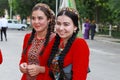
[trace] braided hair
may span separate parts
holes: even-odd
[[[45,15],[46,15],[49,20],[50,18],[50,21],[48,25],[47,32],[46,36],[45,37],[44,47],[43,48],[41,52],[40,51],[40,55],[42,55],[49,41],[51,33],[52,32],[54,31],[55,20],[55,16],[53,12],[49,7],[48,5],[41,3],[36,4],[33,8],[32,11],[32,12],[38,10],[39,10],[43,11]],[[36,32],[33,28],[32,31],[32,32],[27,45],[25,49],[24,48],[23,53],[26,53],[26,51],[28,47],[32,42],[32,41],[34,38]]]
[[[60,70],[60,76],[59,80],[64,80],[64,74],[65,76],[63,69],[63,65],[64,59],[66,55],[70,49],[72,45],[72,44],[74,41],[77,35],[79,30],[78,23],[78,15],[74,12],[70,10],[67,9],[69,8],[64,8],[66,9],[63,9],[58,13],[57,17],[63,15],[65,15],[69,17],[70,18],[72,18],[70,19],[74,22],[73,23],[77,28],[76,32],[73,33],[73,34],[68,40],[63,50],[64,51],[61,51],[60,57],[58,61]],[[52,48],[50,56],[48,60],[48,66],[49,68],[51,64],[53,59],[57,53],[59,48],[60,42],[60,37],[57,33],[54,44]],[[50,73],[52,72],[51,70]]]

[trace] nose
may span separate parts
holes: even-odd
[[[40,21],[37,19],[35,19],[34,22],[37,23]]]
[[[59,28],[61,30],[65,29],[64,28],[62,24]]]

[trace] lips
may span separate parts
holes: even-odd
[[[61,35],[65,35],[65,33],[58,33]]]
[[[39,28],[41,26],[35,26],[35,28]]]

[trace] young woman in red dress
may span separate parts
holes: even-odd
[[[2,52],[0,48],[0,64],[2,64],[3,60],[2,56]]]
[[[51,40],[55,35],[56,34],[52,33],[53,28],[55,23],[55,19],[54,19],[55,17],[52,11],[49,7],[48,5],[41,3],[39,3],[35,5],[32,10],[31,19],[31,23],[33,28],[31,33],[26,34],[24,38],[23,46],[23,50],[19,66],[20,70],[23,74],[21,80],[44,80],[44,76],[47,70],[48,69],[44,66],[47,64],[47,60],[42,60],[44,59],[43,56],[44,54],[43,53],[45,49]]]
[[[48,47],[49,49],[46,48],[46,50],[44,54],[49,55],[50,53],[50,56],[48,60],[48,64],[49,70],[48,77],[46,74],[46,80],[86,80],[88,71],[89,59],[89,49],[87,44],[85,40],[81,38],[78,38],[77,36],[79,29],[78,21],[79,17],[77,11],[71,8],[63,8],[58,14],[57,16],[55,28],[56,32],[56,36],[50,44],[50,45],[54,45],[52,46]],[[50,47],[51,47],[53,48],[51,49]]]

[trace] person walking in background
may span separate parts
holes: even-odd
[[[49,72],[47,77],[47,74],[45,80],[86,80],[87,75],[88,71],[89,59],[89,49],[87,44],[85,40],[81,38],[78,38],[77,36],[79,29],[78,21],[79,17],[78,12],[72,8],[71,8],[65,7],[67,8],[64,8],[59,12],[58,13],[56,21],[55,29],[56,31],[56,37],[50,43],[46,49],[44,53],[44,54],[48,55],[50,54],[48,61],[48,66],[49,68],[47,72]]]
[[[0,48],[0,64],[2,64],[3,60],[2,56],[2,52]]]
[[[1,32],[2,23],[1,25],[2,20],[1,22],[2,17],[0,15],[0,34]]]
[[[82,35],[84,35],[85,31],[85,26],[84,28],[85,22],[85,20],[83,20],[82,27]]]
[[[91,33],[91,40],[94,40],[94,38],[96,31],[96,26],[95,21],[94,19],[91,23],[90,27]]]
[[[89,35],[90,27],[89,19],[86,19],[86,21],[84,25],[85,29],[84,34],[84,39],[89,39]]]
[[[8,22],[7,19],[3,16],[1,20],[1,41],[3,41],[3,33],[5,37],[6,42],[7,40],[7,35],[6,30],[7,32],[8,24],[7,26]]]
[[[26,19],[24,18],[22,22],[24,24],[26,24]]]
[[[20,71],[24,74],[23,75],[21,79],[22,80],[45,80],[43,79],[45,74],[46,68],[44,67],[47,63],[48,62],[43,60],[44,58],[44,51],[49,43],[55,35],[56,34],[52,32],[53,28],[55,24],[55,16],[52,11],[49,7],[48,5],[41,3],[39,3],[35,5],[32,10],[31,19],[31,24],[33,28],[31,33],[26,34],[24,38],[23,46],[23,50],[22,55],[19,66]]]

